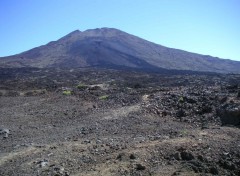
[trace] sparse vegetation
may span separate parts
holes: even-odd
[[[64,90],[62,93],[64,94],[62,95],[68,95],[66,96],[71,95],[72,95],[72,91],[68,90]]]
[[[187,134],[189,133],[188,130],[184,129],[182,130],[181,130],[180,134],[183,136],[189,135]]]
[[[184,98],[181,96],[178,101],[180,102],[178,103],[183,103],[184,102]]]
[[[109,98],[109,95],[102,95],[104,96],[100,96],[99,99],[101,100],[105,100]]]
[[[88,88],[88,86],[82,83],[81,83],[76,86],[79,90],[84,90]]]

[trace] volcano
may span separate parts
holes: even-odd
[[[240,73],[240,62],[226,59],[222,59],[215,57],[193,53],[177,49],[170,48],[156,44],[119,30],[112,28],[98,28],[87,30],[82,32],[78,30],[72,32],[56,41],[53,41],[49,43],[12,56],[2,57],[0,59],[0,67],[8,68],[17,67],[34,67],[38,68],[61,67],[73,68],[80,67],[91,67],[114,68],[123,68],[160,71],[161,70],[182,70],[206,72],[231,73]]]

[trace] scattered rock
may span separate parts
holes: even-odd
[[[199,173],[206,171],[205,170],[205,166],[200,162],[196,160],[190,160],[192,161],[188,161],[186,164],[187,166],[191,168],[194,172]]]
[[[129,158],[132,159],[136,159],[136,156],[134,154],[130,154]]]
[[[8,138],[9,133],[10,135],[10,130],[8,129],[0,129],[0,135],[3,134],[4,136],[2,137],[6,139],[7,138]]]
[[[48,165],[48,160],[44,159],[44,160],[39,161],[36,163],[40,166],[38,167],[44,167]]]
[[[145,170],[146,168],[144,165],[140,164],[136,164],[136,170]]]
[[[91,86],[87,89],[92,90],[100,90],[101,88],[102,87],[98,86],[92,85],[94,86]]]
[[[5,133],[3,138],[8,138],[8,133]]]
[[[182,160],[186,160],[187,161],[195,159],[194,158],[193,154],[189,152],[185,151],[184,151],[180,153]]]
[[[182,108],[176,112],[177,117],[181,117],[180,118],[185,116],[185,112]]]
[[[208,129],[209,127],[209,125],[207,119],[202,119],[201,129],[203,130],[204,129]]]
[[[218,169],[216,167],[212,167],[209,169],[209,173],[213,174],[214,175],[218,175],[219,173]]]
[[[238,89],[238,84],[231,84],[233,85],[229,85],[225,88],[228,90],[230,91],[228,92],[232,92]]]
[[[62,167],[54,167],[54,170],[56,174],[64,174],[65,169]]]
[[[225,169],[231,170],[235,170],[236,168],[235,164],[229,161],[223,161],[223,160],[219,162],[220,166],[221,166]]]
[[[5,134],[5,133],[9,134],[10,132],[10,130],[8,129],[0,129],[0,134]]]
[[[126,158],[126,154],[124,153],[119,153],[116,159],[120,161],[121,161]]]
[[[185,99],[187,103],[193,104],[197,103],[197,100],[190,97],[184,97],[184,99]]]
[[[162,111],[162,117],[168,116],[166,115],[168,114],[167,111]]]
[[[207,113],[211,113],[212,111],[212,107],[208,105],[204,105],[203,107],[202,105],[201,113],[203,114]]]
[[[199,160],[203,162],[204,161],[204,157],[201,155],[200,155],[196,158]]]
[[[223,126],[224,125],[232,125],[236,126],[240,125],[240,105],[238,104],[225,104],[225,105],[220,107],[217,111],[217,114],[220,118]]]
[[[181,156],[179,152],[178,152],[174,154],[170,157],[176,159],[177,160],[181,160]]]
[[[174,176],[180,175],[180,171],[176,171],[171,175]]]

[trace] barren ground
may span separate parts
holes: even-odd
[[[240,175],[240,100],[239,95],[240,75],[165,75],[135,72],[127,72],[111,70],[79,69],[70,70],[54,69],[0,69],[0,175],[68,175],[75,176],[100,175],[104,176],[111,175],[131,175],[135,176],[146,175],[156,175],[160,176],[175,175]]]

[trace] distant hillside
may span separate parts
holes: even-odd
[[[204,71],[208,72],[231,73],[240,73],[240,62],[192,53],[181,50],[166,47],[156,44],[119,30],[111,28],[102,28],[100,29],[87,30],[83,32],[77,30],[56,41],[51,42],[47,44],[16,55],[0,58],[0,67],[36,67],[40,68],[53,67],[91,67],[95,66],[100,67],[122,67],[153,70],[170,69],[181,70]]]

